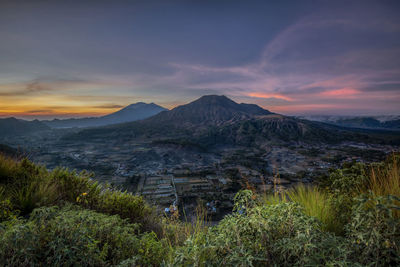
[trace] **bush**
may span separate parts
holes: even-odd
[[[393,211],[400,210],[400,206],[395,202],[399,203],[400,199],[393,196],[388,196],[384,197],[375,195],[371,193],[357,198],[353,207],[352,215],[350,223],[346,227],[348,237],[352,242],[353,257],[357,259],[360,263],[367,265],[380,266],[400,266],[400,223],[393,215]]]
[[[329,178],[325,183],[327,187],[332,193],[339,194],[346,194],[351,197],[357,193],[357,189],[361,187],[368,181],[368,177],[367,166],[362,163],[355,163],[349,166],[345,165],[342,169],[333,170],[330,174]]]
[[[399,155],[394,155],[385,162],[366,166],[362,164],[345,165],[343,169],[333,171],[325,183],[325,187],[301,186],[281,193],[259,196],[248,190],[240,191],[235,197],[234,211],[215,226],[206,226],[206,212],[199,206],[197,223],[185,223],[178,220],[179,216],[161,219],[155,216],[154,209],[147,205],[141,197],[117,190],[108,185],[101,185],[94,181],[91,174],[84,172],[79,174],[60,168],[50,172],[26,160],[18,161],[9,160],[0,156],[0,263],[9,266],[147,266],[151,265],[202,266],[312,266],[318,265],[339,266],[400,266],[400,238]]]
[[[196,240],[192,237],[187,241],[185,246],[177,249],[174,260],[174,264],[187,266],[192,265],[233,266],[261,266],[270,265],[289,266],[296,265],[300,266],[309,265],[331,264],[341,262],[346,262],[346,243],[344,239],[336,237],[332,234],[321,231],[320,223],[314,218],[305,215],[304,210],[299,204],[289,202],[272,205],[265,205],[248,208],[245,214],[236,213],[225,217],[218,225],[212,228],[205,234],[198,235]],[[239,203],[248,201],[238,199]]]
[[[134,256],[138,258],[136,263],[144,265],[152,264],[159,265],[167,252],[163,243],[162,244],[153,233],[138,234],[138,225],[132,224],[118,216],[110,216],[72,206],[67,206],[63,208],[53,207],[40,208],[33,211],[29,220],[20,220],[0,231],[0,261],[7,265],[18,266],[28,265],[35,266],[40,266],[44,264],[50,266],[58,266],[62,265],[69,266],[75,265],[88,266],[106,266],[118,264]]]
[[[25,159],[19,162],[5,158],[0,155],[0,188],[8,188],[0,195],[1,199],[9,199],[13,207],[19,211],[20,215],[26,216],[30,214],[33,209],[44,206],[63,205],[66,203],[73,203],[100,212],[111,215],[117,215],[129,219],[131,223],[141,223],[143,230],[153,230],[160,234],[161,231],[160,220],[154,215],[154,209],[147,205],[141,196],[136,196],[126,192],[115,190],[110,185],[101,185],[92,179],[92,174],[85,172],[77,173],[64,168],[57,168],[51,172],[47,171],[44,167],[38,166]]]
[[[4,199],[6,200],[0,200],[0,223],[7,220],[16,219],[16,214],[17,216],[18,211],[15,211],[9,199]]]

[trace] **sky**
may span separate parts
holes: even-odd
[[[156,103],[168,108],[187,103],[207,94],[225,95],[240,103],[254,103],[274,112],[291,115],[400,115],[400,1],[350,1],[309,0],[295,1],[236,1],[232,0],[140,1],[40,1],[0,0],[0,117],[37,118],[41,119],[98,116],[114,112],[122,107],[139,101]]]

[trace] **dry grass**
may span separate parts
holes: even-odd
[[[196,208],[196,214],[195,219],[192,223],[187,220],[186,214],[182,214],[183,220],[181,220],[181,216],[177,211],[170,216],[165,218],[162,224],[163,229],[163,236],[167,239],[168,243],[171,248],[177,246],[183,245],[187,239],[192,238],[196,241],[195,239],[201,237],[208,229],[208,220],[207,212],[203,205],[199,204]]]
[[[395,197],[400,198],[400,154],[392,154],[387,160],[385,164],[374,164],[371,166],[369,178],[367,183],[363,186],[358,189],[359,193],[366,193],[371,192],[377,196],[386,196],[390,195]],[[394,210],[393,214],[396,218],[400,218],[400,210]],[[396,204],[400,205],[400,200]]]
[[[371,190],[376,196],[383,196],[390,195],[400,197],[400,173],[399,169],[400,165],[399,166],[400,157],[393,155],[390,160],[389,164],[372,166],[371,169],[371,173],[369,181],[365,189],[360,191]]]

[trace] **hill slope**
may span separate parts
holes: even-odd
[[[15,136],[22,135],[26,135],[42,131],[48,130],[50,129],[48,126],[41,122],[37,120],[31,121],[27,121],[18,119],[11,117],[13,118],[10,118],[0,119],[0,137]]]

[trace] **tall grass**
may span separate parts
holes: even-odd
[[[364,185],[359,187],[358,190],[359,193],[367,193],[372,192],[376,196],[392,196],[400,198],[400,154],[392,154],[386,161],[385,163],[372,164],[370,167],[370,173],[368,181]],[[400,210],[393,209],[393,214],[396,218],[400,218]],[[400,201],[395,201],[397,205],[400,205]]]
[[[322,230],[327,231],[333,232],[337,233],[341,231],[342,225],[337,222],[336,217],[336,213],[332,205],[331,196],[326,192],[322,190],[315,186],[307,186],[300,184],[295,187],[291,189],[281,192],[275,191],[271,194],[264,193],[262,197],[262,203],[269,205],[276,205],[280,203],[289,202],[291,201],[300,204],[304,208],[305,214],[316,218],[322,222]]]
[[[306,186],[301,184],[286,192],[289,199],[299,204],[304,207],[305,213],[310,216],[314,217],[321,221],[323,230],[333,232],[338,232],[343,227],[336,221],[336,213],[332,205],[331,200],[331,196],[326,192],[322,190],[315,186]]]
[[[392,155],[388,160],[388,164],[376,164],[371,166],[371,172],[370,177],[365,187],[360,189],[361,192],[372,191],[375,195],[379,196],[383,196],[390,195],[400,197],[400,169],[399,171],[400,163],[400,156]]]
[[[201,203],[196,207],[195,214],[195,220],[192,222],[188,220],[185,213],[182,214],[183,220],[181,220],[181,216],[178,212],[174,214],[170,217],[165,217],[162,225],[163,229],[163,237],[165,237],[171,249],[176,246],[182,246],[186,240],[190,238],[197,239],[202,236],[202,234],[206,232],[208,228],[207,226],[208,220],[207,212]]]
[[[58,197],[57,188],[56,184],[52,181],[48,179],[44,179],[40,181],[37,180],[27,183],[22,186],[16,186],[11,188],[10,193],[10,199],[14,202],[15,206],[19,209],[22,215],[26,215],[33,211],[33,209],[43,206],[51,205],[55,203]]]

